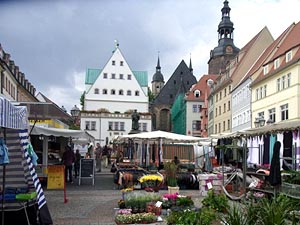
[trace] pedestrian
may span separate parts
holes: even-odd
[[[105,168],[109,167],[108,166],[109,154],[109,150],[107,145],[105,145],[102,151],[102,160],[103,158]]]
[[[79,175],[80,163],[81,158],[81,154],[80,154],[78,149],[77,148],[75,155],[74,170],[75,168],[75,177],[76,179]]]
[[[95,150],[96,158],[96,170],[97,172],[101,172],[101,167],[102,153],[102,149],[99,142],[98,144],[97,142]]]
[[[70,146],[66,146],[65,148],[65,152],[63,154],[63,158],[62,156],[63,163],[65,166],[65,181],[68,182],[73,183],[72,175],[73,165],[73,164],[75,160],[75,155],[71,147]]]

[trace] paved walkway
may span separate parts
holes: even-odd
[[[92,185],[92,180],[88,179],[82,181],[80,187],[78,184],[78,180],[74,180],[73,184],[67,183],[67,196],[68,202],[64,204],[64,194],[63,190],[47,190],[45,186],[44,190],[47,202],[53,221],[55,225],[115,225],[114,216],[118,206],[117,203],[121,198],[121,193],[113,182],[113,174],[108,169],[104,169],[101,173],[97,173],[95,177],[95,186]],[[197,190],[183,190],[179,192],[184,195],[191,195],[196,205],[200,204],[199,191]],[[160,190],[159,194],[167,193],[167,190]],[[160,225],[165,225],[165,222],[156,222]]]

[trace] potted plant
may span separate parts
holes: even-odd
[[[158,192],[161,184],[163,180],[163,177],[161,175],[157,174],[146,174],[148,175],[144,175],[137,180],[142,184],[146,191],[153,191]]]
[[[167,184],[168,186],[168,190],[170,194],[174,193],[178,193],[179,192],[179,188],[177,184],[177,176],[178,166],[173,162],[167,162],[164,164],[164,168],[166,175]]]

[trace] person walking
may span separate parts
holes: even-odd
[[[75,168],[75,177],[76,179],[79,175],[80,163],[81,158],[81,154],[80,154],[78,149],[77,148],[75,155],[74,170]]]
[[[95,150],[96,158],[96,170],[97,172],[101,172],[102,169],[101,168],[102,152],[102,149],[99,142],[98,144],[97,142]]]
[[[75,155],[71,147],[70,146],[66,146],[65,148],[65,152],[63,154],[63,158],[62,156],[63,163],[65,166],[65,181],[68,182],[73,183],[72,175],[72,171],[73,167],[72,164],[74,163],[75,159]]]

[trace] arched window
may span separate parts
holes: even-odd
[[[121,89],[120,91],[119,89],[119,95],[123,95],[124,93],[125,92]]]
[[[108,93],[107,89],[103,89],[102,93],[105,95]]]
[[[197,90],[194,91],[194,96],[197,98],[199,98],[201,93],[201,91]]]
[[[139,96],[139,91],[135,91],[135,96]]]
[[[99,94],[99,89],[97,88],[94,89],[94,94]]]
[[[131,96],[131,90],[127,90],[127,95],[130,96]]]
[[[111,95],[115,95],[116,93],[115,89],[112,89],[111,91]]]

